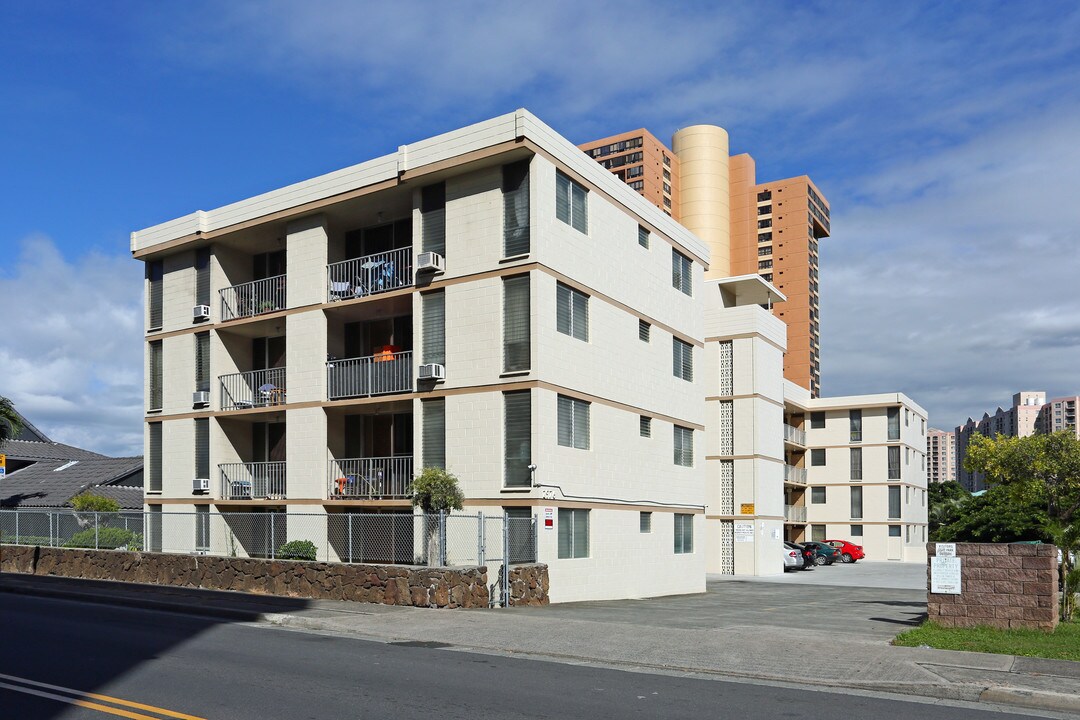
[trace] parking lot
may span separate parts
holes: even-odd
[[[709,631],[745,627],[823,631],[874,640],[888,640],[904,629],[918,624],[926,612],[926,567],[917,563],[858,562],[852,565],[837,565],[764,578],[710,576],[704,594],[643,599],[559,604],[533,610],[537,613],[598,622]]]

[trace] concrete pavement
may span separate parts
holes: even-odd
[[[452,646],[459,649],[654,672],[679,673],[791,683],[811,682],[816,689],[855,689],[1023,707],[1045,713],[1080,713],[1080,664],[996,655],[891,646],[887,640],[901,625],[882,633],[869,619],[864,627],[820,629],[809,623],[787,625],[755,605],[754,592],[761,592],[758,604],[779,588],[794,592],[801,603],[825,601],[837,588],[726,581],[711,583],[709,594],[626,602],[640,605],[631,611],[619,603],[583,603],[570,606],[468,611],[441,611],[224,593],[4,574],[0,578],[0,590],[215,615],[234,620],[253,620],[282,627],[389,642],[416,642]],[[743,594],[747,623],[728,624],[724,622],[731,587]],[[872,610],[888,613],[891,591],[883,589]],[[912,612],[912,605],[891,606],[899,613]],[[918,603],[918,598],[895,600],[900,603]]]

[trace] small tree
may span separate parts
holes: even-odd
[[[21,432],[23,425],[22,420],[18,413],[14,409],[12,401],[6,397],[0,396],[0,445],[6,440],[13,438]]]
[[[103,512],[112,513],[119,512],[121,508],[119,503],[116,500],[88,492],[84,492],[70,499],[71,504],[75,511],[80,512]]]
[[[412,489],[412,506],[421,508],[425,515],[463,509],[464,496],[459,487],[456,476],[442,468],[432,467],[425,467],[413,482]],[[427,517],[427,536],[425,560],[430,564],[432,559],[440,557],[439,548],[439,522]]]

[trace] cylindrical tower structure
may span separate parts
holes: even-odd
[[[710,269],[705,278],[729,277],[731,268],[730,245],[729,140],[727,131],[715,125],[694,125],[677,131],[673,137],[673,150],[680,160],[680,222],[710,246]]]

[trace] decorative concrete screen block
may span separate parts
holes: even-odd
[[[1059,605],[1057,575],[1057,547],[1050,545],[955,543],[955,557],[961,561],[961,592],[957,594],[928,593],[928,615],[930,620],[946,627],[990,626],[1000,628],[1033,628],[1052,630],[1059,622]],[[931,565],[941,543],[929,543],[928,588],[931,580]]]

